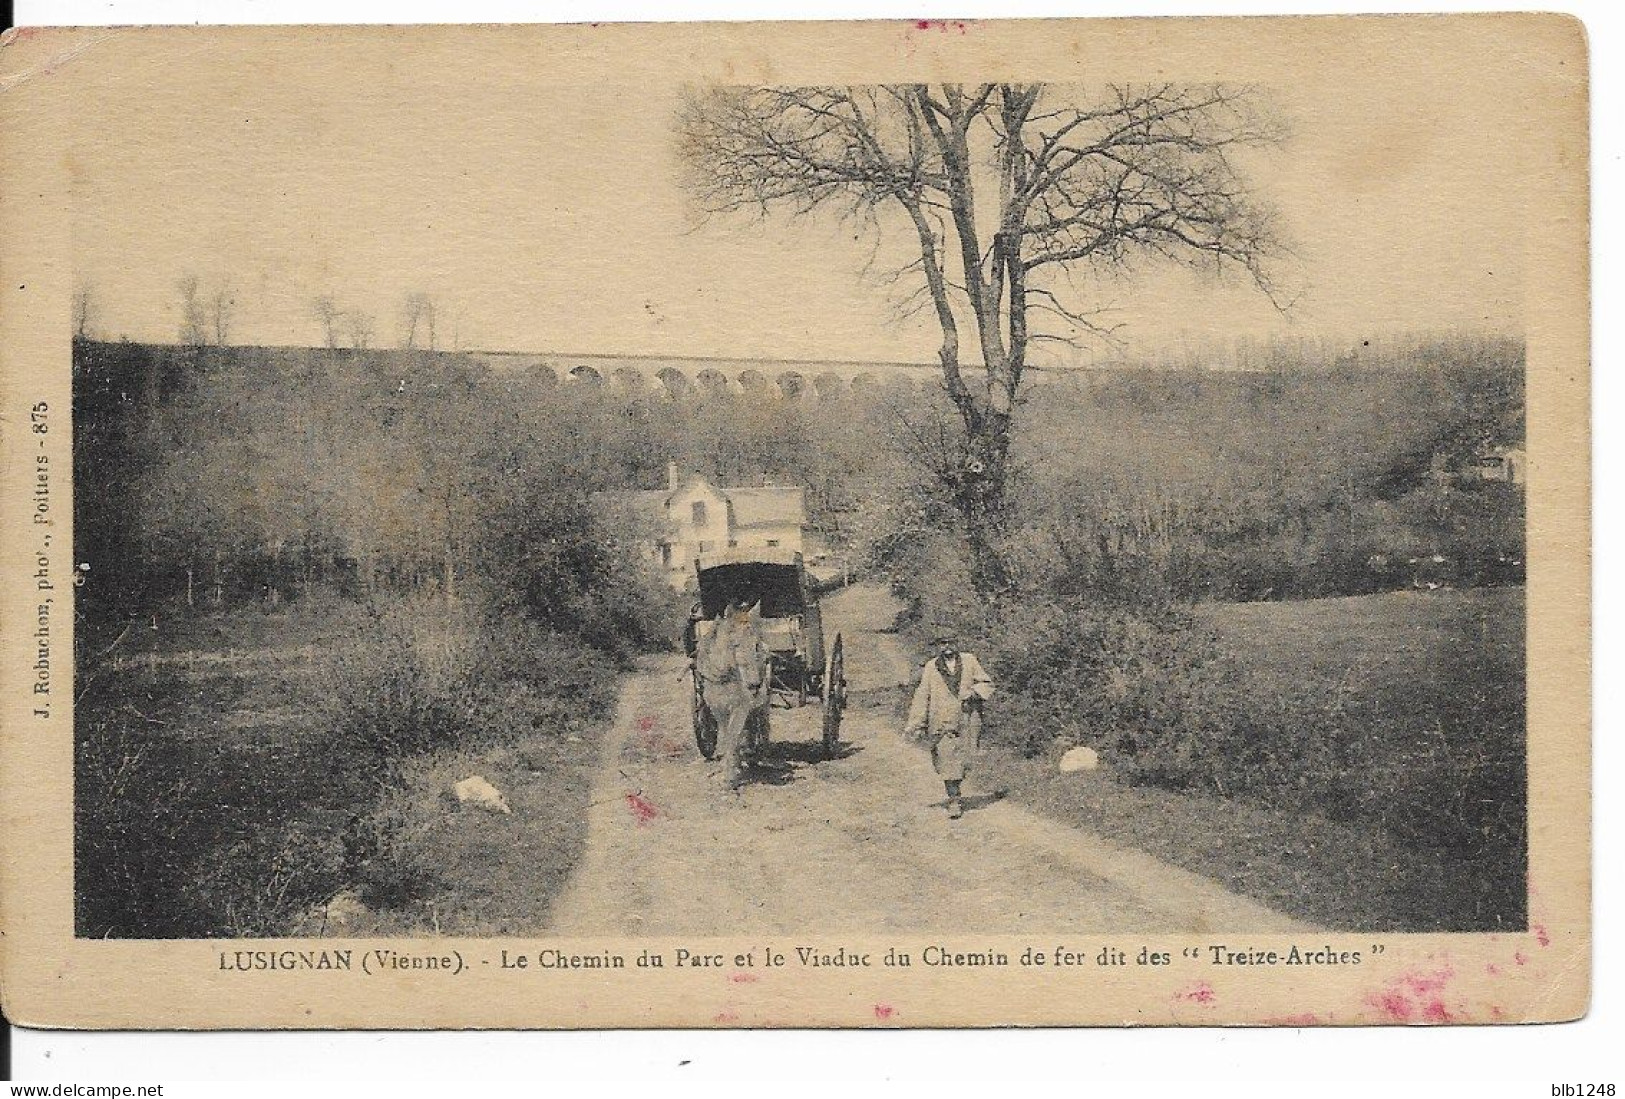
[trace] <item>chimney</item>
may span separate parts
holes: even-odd
[[[667,473],[668,491],[675,491],[679,486],[679,482],[678,467],[676,461],[669,461],[667,467]]]

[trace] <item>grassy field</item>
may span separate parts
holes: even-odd
[[[536,686],[506,678],[486,684],[470,733],[452,744],[390,761],[360,749],[336,730],[325,698],[334,662],[357,631],[358,606],[325,600],[268,613],[250,609],[134,628],[84,677],[76,731],[76,927],[88,937],[184,937],[345,933],[507,933],[537,929],[583,847],[589,780],[597,759],[597,735],[617,676],[609,666],[589,686],[593,703],[568,707]],[[478,773],[506,795],[512,814],[459,807],[446,796],[451,783]],[[340,893],[353,899],[341,928],[326,918],[325,903]]]
[[[1525,878],[1523,589],[1494,588],[1273,603],[1216,605],[1203,609],[1261,721],[1302,721],[1302,760],[1281,770],[1300,775],[1306,789],[1222,794],[1129,786],[1104,772],[1059,774],[1054,752],[1031,759],[992,750],[982,779],[1055,816],[1220,881],[1292,915],[1337,929],[1403,931],[1521,928],[1526,923]]]

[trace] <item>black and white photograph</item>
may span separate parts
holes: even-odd
[[[1469,19],[1411,37],[1366,23],[1345,37],[1464,48],[1449,64],[1394,65],[1366,78],[1324,25],[1259,33],[1259,58],[1215,28],[1215,61],[1192,63],[1195,31],[1178,32],[1178,64],[1090,64],[964,52],[985,26],[949,20],[890,25],[897,64],[776,63],[747,35],[699,61],[617,65],[617,78],[573,78],[613,41],[570,30],[571,65],[549,65],[551,40],[474,27],[270,36],[247,66],[230,33],[132,33],[84,48],[65,153],[72,403],[35,416],[71,445],[71,470],[40,465],[32,532],[42,536],[34,717],[72,725],[72,938],[197,942],[215,980],[373,964],[418,972],[447,968],[456,941],[523,941],[524,949],[458,953],[456,966],[568,971],[571,981],[641,965],[656,944],[672,979],[693,966],[749,995],[780,945],[797,973],[898,964],[875,943],[905,937],[904,965],[957,978],[1030,964],[1013,940],[1044,946],[1050,967],[1113,967],[1117,938],[1133,973],[1168,964],[1173,1022],[1212,1019],[1216,974],[1268,961],[1348,978],[1390,936],[1469,933],[1503,945],[1472,964],[1471,983],[1534,963],[1557,931],[1531,867],[1530,493],[1543,461],[1531,424],[1531,223],[1551,194],[1531,165],[1531,98],[1505,93],[1503,25]],[[1495,1023],[1520,1010],[1458,983],[1468,965],[1430,953],[1400,974],[1262,1023]],[[719,1001],[696,1025],[789,1024]],[[1528,35],[1560,56],[1567,24],[1530,17]]]

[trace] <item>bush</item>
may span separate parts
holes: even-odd
[[[76,738],[74,798],[75,827],[76,927],[80,936],[132,935],[181,938],[199,929],[201,923],[179,910],[173,901],[191,881],[190,845],[198,830],[200,809],[195,787],[200,779],[182,765],[178,743],[138,734],[121,721],[90,709],[93,700],[87,695],[79,700],[78,734]]]
[[[79,936],[168,938],[277,934],[299,913],[336,890],[341,879],[336,829],[324,827],[321,806],[368,796],[367,784],[341,752],[317,742],[280,750],[224,745],[174,732],[179,711],[165,673],[115,685],[112,676],[95,681],[80,700],[76,734],[75,783],[75,925]],[[129,698],[137,698],[150,710],[138,713]]]
[[[438,597],[375,602],[320,678],[326,695],[321,706],[343,741],[362,747],[380,764],[373,799],[353,815],[342,837],[342,876],[371,908],[403,909],[434,895],[441,879],[427,842],[437,810],[423,801],[416,770],[459,749],[514,739],[519,722],[559,737],[582,729],[609,713],[617,693],[619,660],[580,637],[552,629],[519,611],[472,596],[452,605]]]
[[[1002,613],[996,646],[989,651],[1001,686],[1000,718],[990,726],[990,735],[1033,757],[1054,745],[1090,744],[1098,748],[1126,779],[1178,788],[1211,782],[1210,762],[1228,749],[1237,714],[1233,669],[1219,658],[1214,637],[1198,628],[1189,615],[1169,606],[1092,605],[1078,600],[1040,604]]]
[[[426,816],[414,810],[410,792],[400,786],[383,791],[375,805],[354,817],[343,834],[343,878],[357,890],[363,903],[372,908],[401,908],[431,895],[440,875],[427,859],[428,846],[422,842],[429,830]]]
[[[562,731],[577,728],[610,713],[618,688],[617,661],[575,637],[549,629],[521,615],[492,612],[487,618],[479,663],[484,677],[524,693],[527,707],[538,727],[549,722]]]
[[[237,937],[264,937],[283,934],[295,918],[333,894],[342,874],[338,839],[327,831],[297,823],[288,827],[257,830],[223,847],[206,849],[186,890],[196,910],[209,914],[209,933]]]
[[[895,538],[870,548],[872,566],[888,577],[893,591],[905,602],[898,626],[923,634],[944,630],[960,638],[968,646],[979,645],[993,635],[993,610],[978,599],[970,580],[969,560],[959,539],[949,532],[934,532],[905,538]]]
[[[1056,539],[1024,530],[1006,543],[1006,560],[1017,584],[994,605],[983,605],[971,595],[963,560],[949,539],[921,543],[902,593],[910,600],[909,618],[922,633],[944,626],[982,654],[1000,685],[985,735],[1029,758],[1081,744],[1096,748],[1120,778],[1134,784],[1258,797],[1288,805],[1344,806],[1350,799],[1341,782],[1341,748],[1347,737],[1340,697],[1259,689],[1222,650],[1217,636],[1171,593],[1166,556],[1126,546],[1104,558],[1058,552]]]
[[[557,737],[581,731],[610,711],[618,688],[617,662],[572,636],[554,632],[518,614],[499,614],[474,599],[449,606],[440,598],[415,598],[336,608],[340,627],[315,666],[296,665],[281,682],[321,724],[293,719],[270,738],[239,738],[222,730],[219,715],[242,703],[244,666],[181,661],[122,668],[83,666],[76,728],[75,821],[76,927],[82,936],[177,937],[283,935],[309,910],[348,885],[370,906],[402,909],[432,894],[439,880],[424,838],[438,807],[409,781],[416,768],[464,745],[487,746],[535,729]]]
[[[1220,659],[1215,639],[1171,599],[1156,562],[1131,554],[1115,558],[1109,567],[1067,568],[1077,563],[1054,554],[1054,542],[1023,531],[1007,543],[1005,560],[1017,583],[997,604],[983,604],[973,594],[963,553],[950,535],[918,540],[891,562],[900,578],[895,585],[908,604],[907,621],[919,634],[945,629],[984,657],[999,686],[986,733],[991,743],[1003,743],[1030,758],[1058,745],[1090,744],[1103,752],[1129,780],[1179,787],[1204,782],[1210,758],[1219,752],[1235,719],[1234,671]]]
[[[478,658],[486,647],[479,617],[464,605],[431,596],[375,599],[352,634],[332,647],[318,677],[316,707],[338,737],[388,763],[435,748],[452,746],[479,728],[483,704],[489,700]]]
[[[1431,609],[1413,622],[1400,604],[1379,612],[1387,635],[1402,634],[1415,651],[1371,665],[1358,658],[1343,665],[1290,650],[1259,649],[1231,656],[1204,619],[1176,606],[1031,597],[1029,604],[1001,606],[986,657],[1001,688],[987,723],[987,738],[1032,758],[1082,743],[1096,748],[1122,782],[1249,799],[1278,809],[1379,826],[1409,848],[1502,867],[1494,887],[1516,900],[1514,872],[1525,852],[1524,702],[1520,640],[1474,615],[1480,599]],[[1248,645],[1248,633],[1231,638]]]
[[[677,640],[688,605],[640,555],[645,533],[629,516],[599,515],[586,495],[548,483],[535,483],[498,505],[486,523],[493,533],[484,549],[491,602],[507,615],[529,619],[543,628],[569,634],[627,667],[637,653],[671,648]]]
[[[315,666],[283,665],[275,687],[259,679],[254,690],[290,692],[305,705],[306,722],[293,715],[269,737],[240,737],[224,729],[220,716],[245,702],[245,665],[181,660],[121,667],[83,665],[76,726],[75,819],[76,929],[83,936],[153,937],[254,936],[286,933],[309,910],[349,884],[373,907],[407,907],[437,887],[422,838],[435,808],[409,800],[407,776],[416,759],[471,743],[488,744],[537,728],[555,736],[579,731],[608,712],[617,693],[616,661],[574,637],[551,631],[519,615],[496,614],[475,600],[450,605],[435,597],[336,607],[339,627]],[[253,634],[234,618],[229,627],[270,647],[276,638]]]
[[[1053,601],[1002,613],[997,645],[989,651],[1001,686],[999,718],[990,724],[989,737],[1030,757],[1081,743],[1096,747],[1123,781],[1178,790],[1203,790],[1224,796],[1247,796],[1288,808],[1313,808],[1337,819],[1375,812],[1368,789],[1349,780],[1362,718],[1348,711],[1347,700],[1358,691],[1358,683],[1292,685],[1262,682],[1223,653],[1215,632],[1177,604],[1144,605]]]

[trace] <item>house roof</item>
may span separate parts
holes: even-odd
[[[726,488],[722,490],[733,506],[735,526],[745,526],[775,524],[801,524],[804,520],[803,490],[798,487],[764,487],[760,488]]]
[[[733,526],[740,527],[781,524],[803,524],[805,520],[804,493],[802,488],[794,486],[726,488],[718,490],[731,505]],[[594,496],[622,502],[638,512],[655,517],[662,517],[674,490],[630,490],[618,492],[595,493]],[[697,479],[710,486],[708,481],[695,477],[684,482],[684,487]]]

